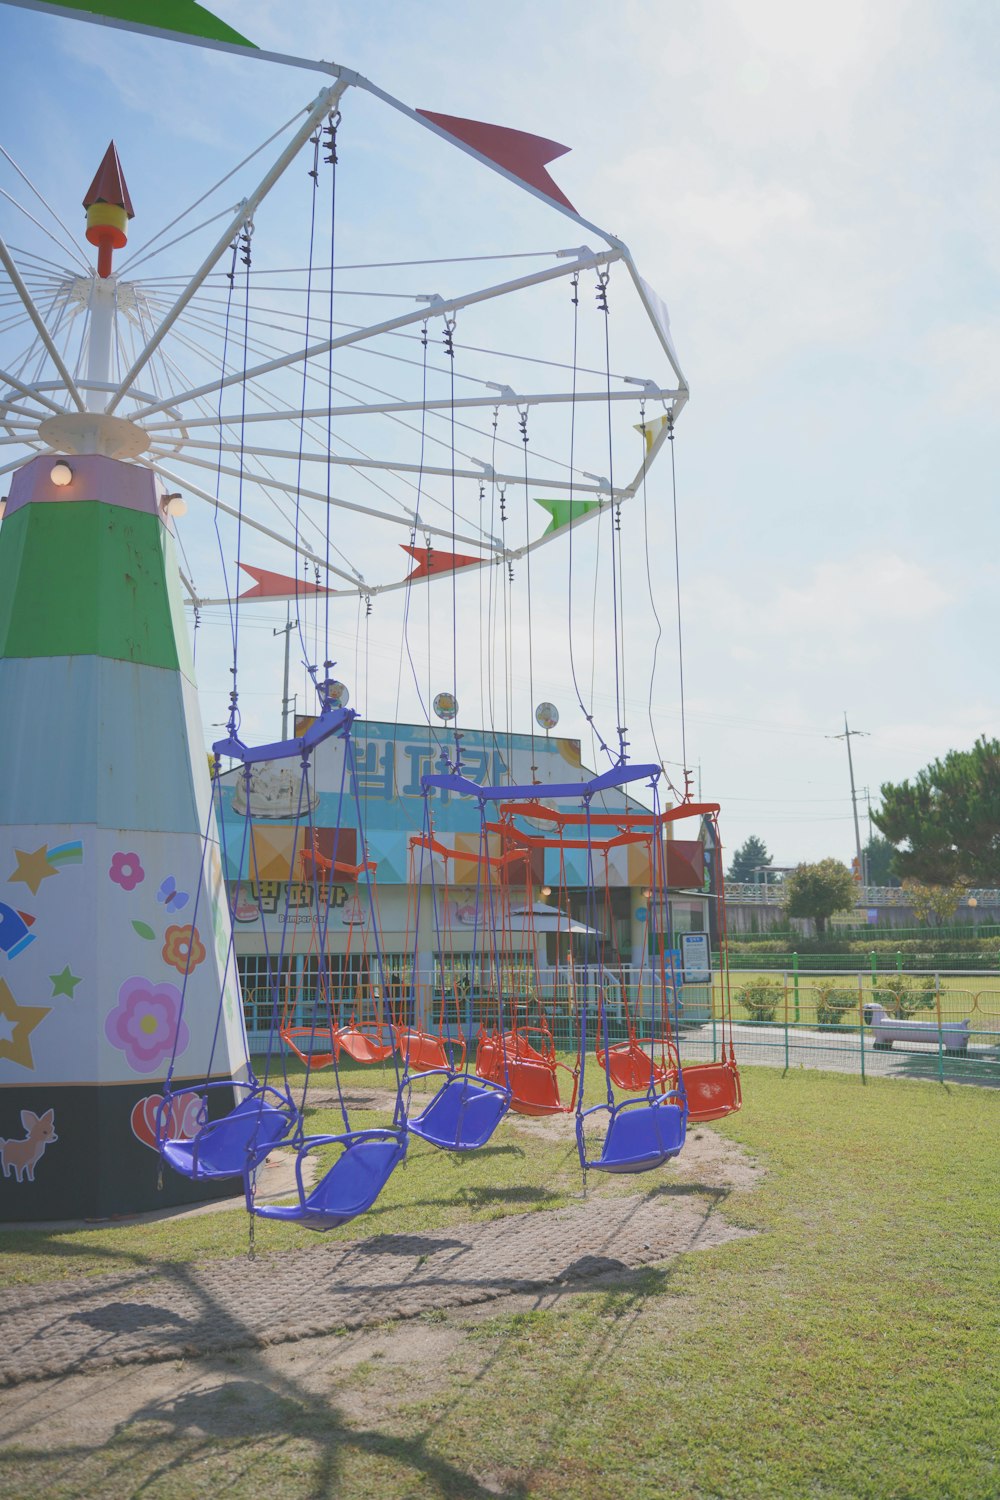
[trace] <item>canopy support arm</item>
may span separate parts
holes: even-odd
[[[16,291],[58,372],[72,400],[81,412],[86,410],[83,400],[73,377],[65,363],[14,262],[4,240],[0,236],[0,260],[7,272]],[[18,389],[25,391],[25,387],[13,381]]]
[[[148,341],[125,375],[106,408],[110,415],[129,390],[138,374],[146,365],[174,323],[192,299],[226,250],[294,158],[321,120],[337,107],[338,102],[348,85],[343,80],[321,92],[303,123],[253,192],[240,206],[236,214],[177,300]],[[220,383],[216,382],[205,390],[217,390]]]

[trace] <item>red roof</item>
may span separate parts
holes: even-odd
[[[96,203],[105,203],[124,209],[129,219],[135,216],[114,141],[112,140],[108,147],[97,173],[83,201],[83,207],[87,209]]]

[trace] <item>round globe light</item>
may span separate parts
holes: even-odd
[[[65,461],[59,461],[54,464],[50,471],[50,480],[56,487],[65,487],[71,484],[73,477],[73,471]]]

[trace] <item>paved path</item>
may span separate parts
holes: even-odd
[[[432,1309],[478,1303],[507,1295],[613,1274],[734,1238],[742,1234],[714,1210],[709,1197],[687,1193],[593,1199],[576,1207],[525,1214],[426,1235],[382,1236],[336,1248],[328,1246],[261,1258],[216,1260],[0,1291],[0,1385],[118,1365],[142,1364],[286,1342],[418,1315]]]

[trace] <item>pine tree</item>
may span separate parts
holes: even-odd
[[[755,835],[750,835],[734,854],[727,875],[728,879],[741,882],[753,882],[759,880],[761,867],[771,867],[773,857],[768,853],[765,843]]]

